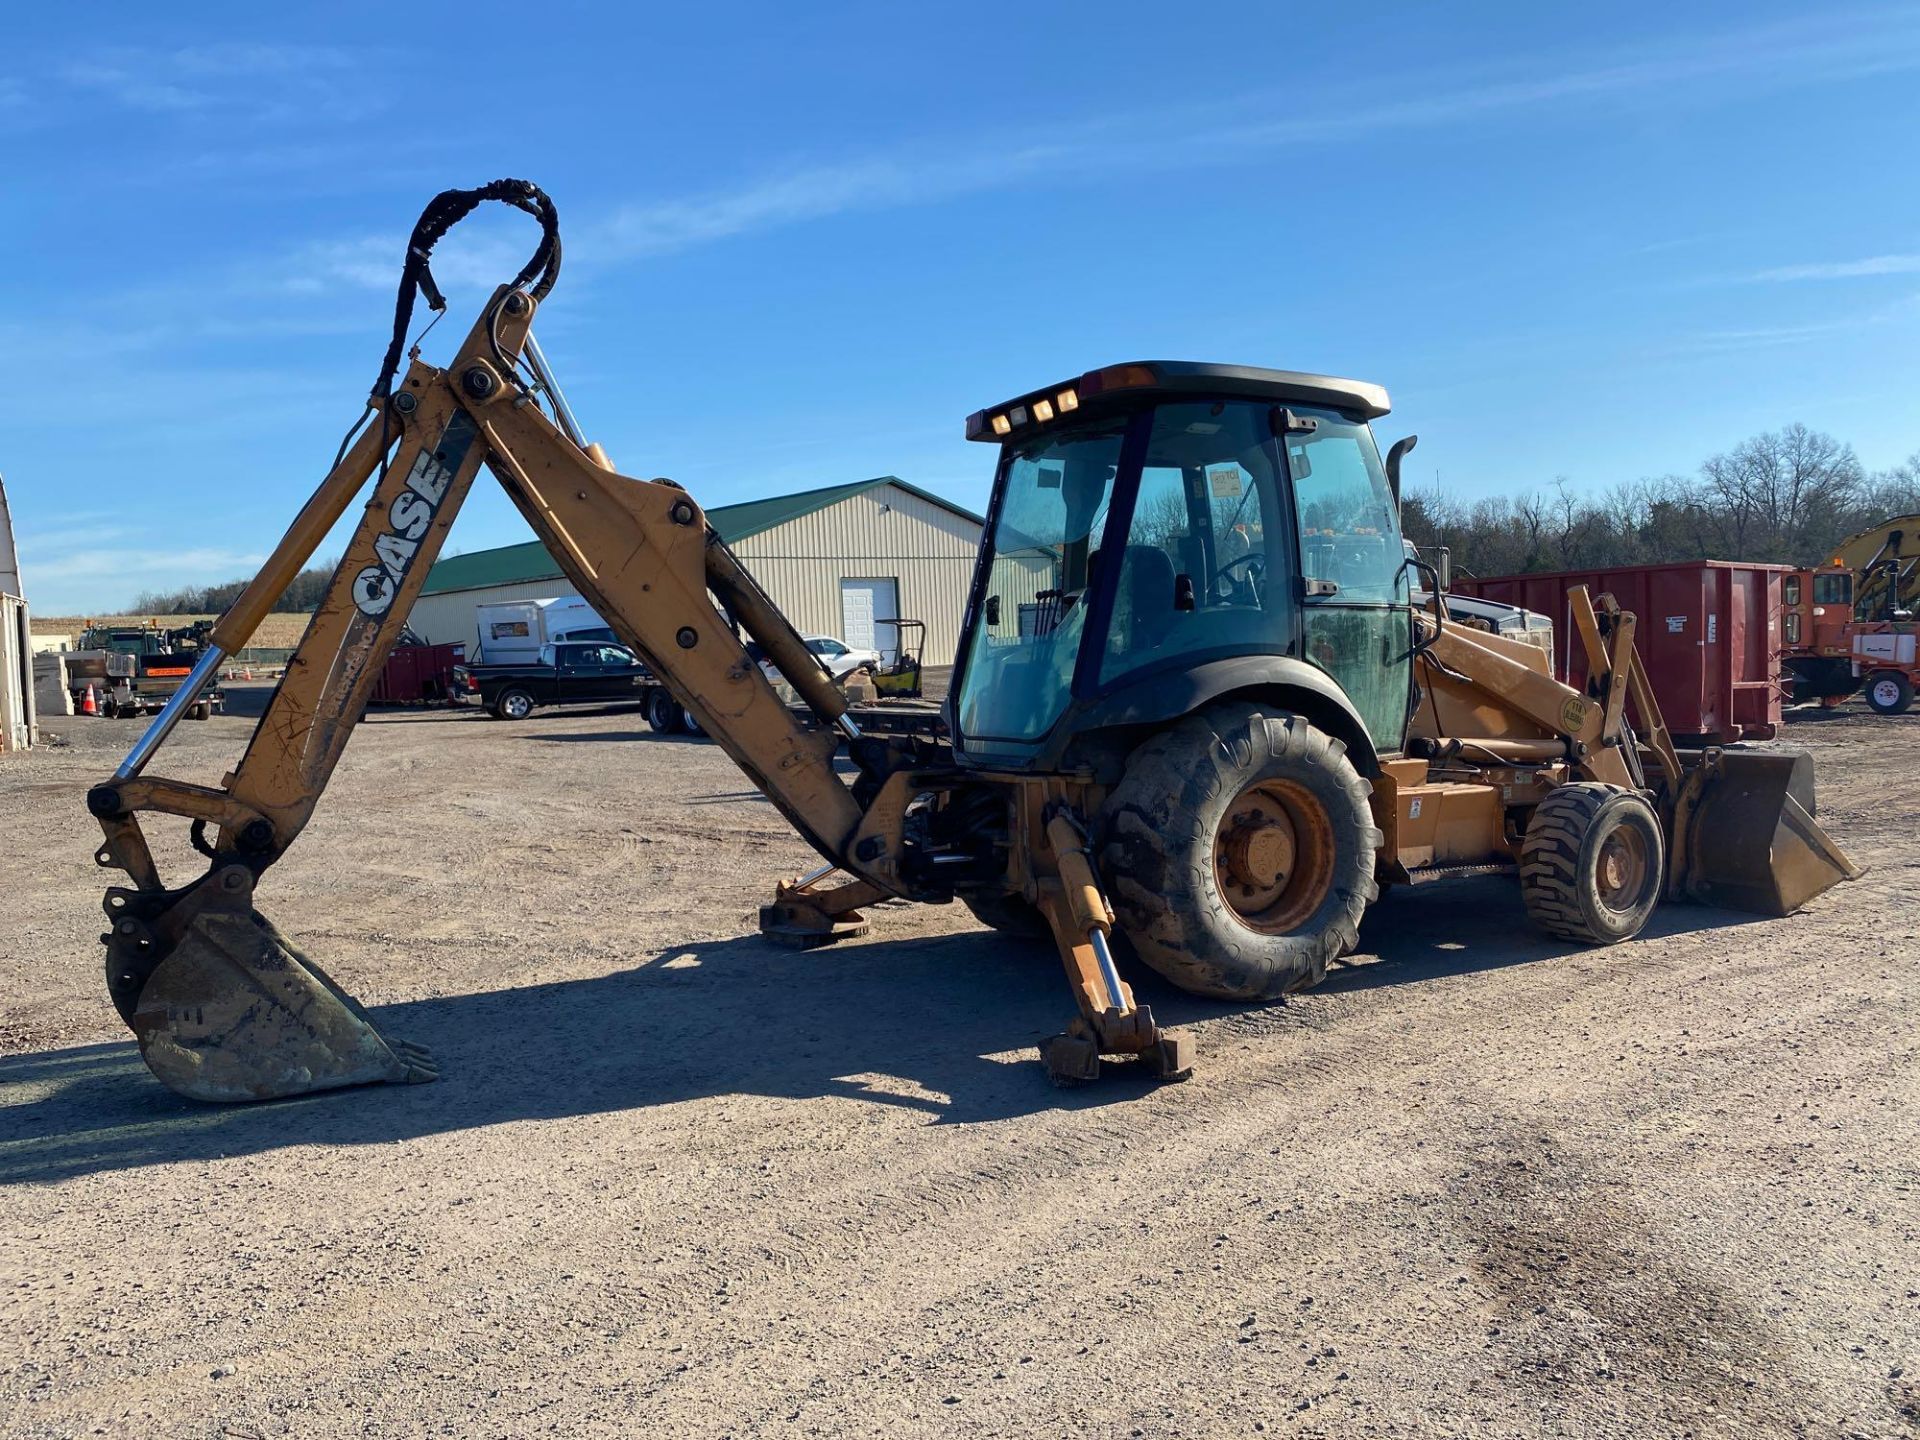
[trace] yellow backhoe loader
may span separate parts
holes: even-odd
[[[1635,619],[1602,602],[1574,606],[1591,679],[1583,692],[1555,682],[1542,649],[1448,623],[1436,576],[1430,611],[1414,605],[1396,508],[1401,441],[1382,464],[1369,426],[1389,409],[1376,385],[1220,364],[1134,363],[1093,370],[972,415],[967,436],[998,447],[997,473],[948,704],[949,739],[864,734],[845,697],[678,484],[620,476],[576,425],[531,329],[561,264],[554,206],[525,181],[438,196],[409,241],[391,345],[362,422],[263,570],[219,622],[194,673],[88,805],[105,832],[98,862],[131,878],[107,892],[107,987],[155,1075],[183,1095],[228,1102],[434,1075],[430,1056],[390,1037],[253,908],[257,884],[306,825],[477,471],[490,469],[577,589],[822,856],[817,872],[779,885],[760,922],[770,936],[813,945],[864,932],[863,908],[885,897],[964,902],[989,926],[1053,937],[1079,1013],[1042,1056],[1058,1082],[1091,1080],[1110,1055],[1177,1079],[1194,1063],[1189,1037],[1160,1027],[1121,975],[1128,956],[1202,995],[1268,999],[1314,984],[1347,949],[1378,887],[1490,870],[1515,874],[1524,908],[1549,935],[1600,945],[1631,938],[1664,896],[1784,914],[1856,870],[1814,820],[1810,766],[1803,757],[1711,751],[1684,762],[1668,740],[1633,647]],[[216,788],[146,774],[169,731],[369,481],[373,492],[329,588],[236,769]],[[399,364],[416,292],[443,308],[428,262],[435,242],[483,200],[505,201],[538,218],[543,239],[525,270],[495,292],[449,365]],[[144,816],[185,821],[207,872],[168,889],[144,840]],[[805,702],[790,710],[749,655],[743,630]]]

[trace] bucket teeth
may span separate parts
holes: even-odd
[[[145,982],[131,1021],[148,1067],[166,1086],[193,1099],[228,1102],[268,1099],[372,1082],[419,1083],[436,1079],[437,1068],[425,1048],[384,1038],[360,1006],[253,911],[210,909],[196,915],[186,933]]]

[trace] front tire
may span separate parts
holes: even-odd
[[[501,692],[496,699],[491,711],[497,719],[518,721],[526,719],[535,709],[535,701],[530,692],[519,688],[510,688]]]
[[[1551,791],[1530,817],[1522,847],[1520,873],[1523,900],[1530,919],[1549,936],[1591,945],[1614,945],[1638,935],[1660,899],[1665,879],[1664,834],[1652,806],[1639,794],[1620,786],[1590,782],[1565,784]]]
[[[1320,982],[1331,960],[1353,949],[1364,908],[1376,896],[1375,859],[1382,837],[1372,822],[1369,786],[1347,758],[1343,744],[1298,715],[1245,703],[1228,703],[1202,709],[1136,748],[1102,813],[1102,864],[1122,933],[1142,961],[1184,990],[1225,999],[1270,999]]]
[[[1882,672],[1871,677],[1867,682],[1866,696],[1869,705],[1878,715],[1889,716],[1904,714],[1911,707],[1914,696],[1913,684],[1905,674],[1897,672]]]

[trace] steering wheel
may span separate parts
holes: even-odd
[[[1231,572],[1244,566],[1247,572],[1246,581],[1253,589],[1255,604],[1259,603],[1264,580],[1266,560],[1264,553],[1258,550],[1252,550],[1217,567],[1208,586],[1216,596],[1224,601],[1231,600],[1239,592],[1240,582],[1233,578]]]

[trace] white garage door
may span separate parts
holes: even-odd
[[[898,583],[896,578],[842,578],[841,583],[842,639],[851,649],[877,649],[890,664],[897,646],[897,627],[890,625],[876,625],[876,621],[899,618]]]

